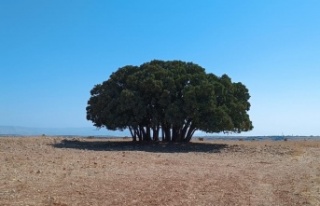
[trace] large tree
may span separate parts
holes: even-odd
[[[242,83],[234,83],[226,74],[219,77],[211,73],[207,74],[203,68],[197,64],[180,61],[166,61],[154,60],[138,66],[127,66],[120,68],[111,75],[109,79],[101,84],[95,85],[91,92],[91,96],[88,102],[87,111],[87,119],[93,122],[96,127],[100,128],[105,127],[110,130],[120,130],[129,129],[134,141],[138,140],[141,141],[182,141],[189,142],[196,130],[200,130],[211,133],[216,132],[237,132],[248,131],[253,128],[252,123],[249,118],[248,112],[250,108],[250,104],[248,101],[250,97],[248,90]]]

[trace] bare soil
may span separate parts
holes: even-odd
[[[0,205],[20,206],[33,205],[61,206],[78,205],[205,205],[257,205],[261,206],[280,205],[320,205],[320,141],[311,140],[303,141],[284,141],[278,142],[264,141],[200,141],[196,140],[188,144],[160,143],[134,143],[127,139],[68,139],[48,137],[20,138],[0,138]]]

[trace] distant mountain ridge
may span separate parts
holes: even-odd
[[[105,129],[101,129],[99,130],[93,127],[81,127],[75,128],[77,127],[61,128],[36,128],[17,126],[0,126],[0,135],[24,136],[32,136],[47,135],[51,136],[58,135],[69,135],[90,136],[124,136],[129,135],[124,131],[125,132],[117,131],[110,131]]]

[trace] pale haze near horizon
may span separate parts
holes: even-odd
[[[320,135],[319,123],[320,111],[320,81],[320,1],[285,0],[257,1],[148,1],[144,0],[130,1],[39,1],[19,1],[0,1],[0,125],[55,128],[78,127],[93,127],[91,122],[87,121],[85,109],[93,86],[108,79],[110,74],[125,65],[139,65],[154,59],[167,60],[179,60],[196,63],[205,68],[206,72],[218,75],[227,74],[236,82],[241,82],[248,87],[251,97],[251,109],[249,113],[254,126],[253,130],[241,135]]]

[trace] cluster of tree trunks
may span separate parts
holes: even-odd
[[[134,127],[133,126],[129,126],[129,130],[133,139],[133,141],[165,141],[170,142],[168,141],[181,142],[189,142],[191,139],[196,129],[194,126],[190,125],[184,125],[183,127],[175,126],[169,125],[171,126],[166,126],[165,124],[162,126],[159,125],[155,126],[142,126],[142,125]]]

